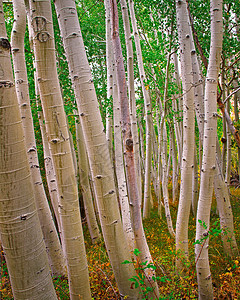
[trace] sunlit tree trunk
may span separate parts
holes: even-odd
[[[57,223],[60,236],[62,242],[63,244],[62,235],[61,224],[59,212],[59,206],[60,202],[59,198],[59,194],[56,181],[56,175],[53,167],[53,163],[49,147],[48,139],[47,135],[46,128],[44,121],[43,113],[41,109],[41,105],[39,102],[38,107],[38,117],[42,138],[43,149],[44,157],[44,163],[46,178],[49,193],[51,202],[53,208]]]
[[[10,54],[10,44],[7,38],[3,13],[2,1],[0,1],[0,88],[0,155],[0,223],[1,241],[6,260],[10,278],[14,299],[18,300],[31,299],[48,300],[57,299],[52,282],[42,233],[35,203],[33,187],[26,150],[24,135],[18,103],[13,77]]]
[[[176,267],[179,272],[182,269],[184,260],[188,259],[188,225],[192,196],[192,171],[194,152],[194,146],[195,142],[194,135],[195,122],[194,115],[194,89],[192,88],[193,82],[192,70],[190,36],[189,20],[186,1],[180,1],[176,0],[176,6],[177,22],[179,42],[180,44],[180,52],[181,68],[183,92],[183,146],[181,168],[181,180],[180,195],[176,227],[176,250],[177,252]]]
[[[222,45],[222,38],[223,34],[222,25],[222,0],[212,0],[210,4],[211,18],[211,40],[209,62],[207,72],[204,102],[205,112],[203,148],[203,158],[201,170],[201,176],[199,198],[197,216],[196,240],[199,241],[203,238],[207,238],[210,224],[210,213],[213,189],[213,183],[216,166],[216,156],[215,158],[216,144],[217,118],[217,83],[220,64]],[[196,266],[199,292],[199,299],[213,299],[213,293],[211,275],[208,254],[208,239],[195,245]]]
[[[113,99],[113,108],[114,130],[115,159],[115,167],[117,180],[119,200],[121,209],[123,227],[126,238],[128,242],[129,248],[132,252],[136,248],[134,235],[132,226],[131,221],[130,209],[125,171],[124,164],[123,146],[122,141],[121,119],[121,115],[119,98],[118,93],[118,87],[116,75],[116,67],[113,50],[111,36],[111,31],[110,8],[109,1],[105,1],[106,17],[106,44],[107,66],[107,72],[112,74],[112,86],[111,91]]]
[[[216,168],[214,182],[214,188],[217,204],[220,220],[220,224],[222,232],[221,233],[222,240],[225,253],[233,257],[239,255],[238,247],[234,231],[234,227],[233,216],[230,199],[229,192],[222,173],[221,164],[221,154],[220,145],[217,139],[216,150]]]
[[[128,105],[127,88],[122,51],[119,35],[119,25],[117,5],[116,0],[110,0],[111,14],[112,41],[116,64],[116,68],[118,88],[118,92],[120,103],[121,120],[122,132],[124,155],[127,177],[128,175],[129,191],[130,197],[132,201],[132,222],[137,248],[139,249],[141,262],[152,262],[151,255],[147,244],[142,222],[141,213],[141,209],[138,188],[137,179],[135,171],[133,151],[133,143],[130,122],[129,103]],[[146,279],[145,281],[146,285],[152,287],[154,291],[149,291],[149,297],[158,297],[158,287],[156,281],[152,280],[155,275],[154,270],[146,268],[145,271]]]
[[[163,103],[161,106],[162,114],[160,127],[160,131],[161,135],[159,139],[160,144],[159,146],[162,164],[161,166],[162,168],[162,188],[163,196],[165,211],[168,227],[169,232],[173,238],[175,235],[175,233],[173,228],[170,209],[169,204],[168,180],[168,174],[167,168],[168,170],[167,153],[168,146],[167,143],[167,134],[166,123],[167,105],[168,85],[169,75],[170,59],[170,55],[169,53],[167,63],[166,72],[165,83],[164,92]]]
[[[99,214],[104,240],[120,293],[122,297],[128,295],[130,299],[138,299],[138,289],[134,290],[130,288],[131,284],[128,279],[136,274],[132,265],[120,264],[126,260],[130,260],[130,252],[124,235],[117,199],[114,179],[112,167],[105,135],[93,82],[89,65],[86,54],[81,32],[75,4],[74,0],[56,0],[55,4],[59,21],[60,28],[63,39],[64,46],[68,60],[69,68],[77,102],[80,118],[89,159],[90,167],[95,190]]]
[[[91,299],[88,271],[82,227],[79,207],[78,190],[75,174],[68,131],[59,82],[57,73],[55,53],[54,38],[51,10],[51,1],[30,1],[30,6],[31,22],[34,35],[33,44],[36,64],[37,78],[40,95],[51,153],[56,176],[59,194],[60,206],[60,214],[62,230],[63,244],[65,248],[64,252],[66,256],[69,282],[70,296],[71,299]]]
[[[145,115],[146,125],[145,124],[146,130],[146,144],[145,167],[144,190],[143,218],[148,218],[150,215],[150,203],[151,185],[150,187],[151,181],[151,173],[152,151],[152,120],[151,103],[150,94],[146,81],[146,77],[144,68],[143,63],[142,53],[139,36],[136,19],[135,15],[134,4],[133,0],[129,0],[129,7],[134,38],[136,48],[136,52],[138,64],[140,79],[143,94],[144,102]]]
[[[28,87],[28,83],[24,52],[24,40],[26,25],[26,13],[24,0],[19,0],[17,1],[13,1],[14,15],[14,23],[12,31],[12,50],[13,64],[15,72],[15,79],[17,95],[21,113],[25,139],[30,167],[31,175],[34,185],[34,194],[38,211],[39,218],[49,259],[51,269],[54,276],[62,275],[66,273],[64,258],[60,243],[47,200],[40,172],[33,124]]]
[[[94,209],[93,201],[89,181],[89,166],[88,159],[86,151],[85,143],[81,126],[78,119],[76,122],[76,134],[78,154],[78,158],[79,176],[81,190],[83,198],[84,208],[85,213],[89,231],[91,237],[92,243],[98,243],[101,238]]]
[[[132,132],[134,152],[134,156],[136,172],[140,197],[142,197],[142,181],[140,161],[139,141],[138,132],[137,120],[136,105],[135,93],[134,80],[134,58],[131,32],[129,15],[128,8],[126,0],[121,0],[120,3],[122,12],[124,29],[126,45],[127,55],[127,62],[128,86],[128,90],[130,109],[131,128]]]

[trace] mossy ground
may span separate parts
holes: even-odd
[[[154,262],[157,268],[157,274],[160,278],[159,283],[159,287],[162,299],[198,299],[196,274],[194,260],[194,242],[196,221],[192,214],[190,217],[189,230],[189,246],[190,262],[184,275],[176,275],[174,267],[176,257],[174,240],[168,232],[164,211],[162,220],[158,215],[156,205],[151,212],[151,217],[144,221],[144,225],[146,236]],[[220,236],[211,236],[210,240],[209,253],[215,299],[240,299],[240,257],[237,257],[232,260],[224,254]],[[90,280],[93,299],[119,299],[119,295],[112,271],[103,242],[98,244],[92,245],[86,224],[84,224],[85,241],[89,265]],[[231,188],[231,200],[234,217],[235,231],[238,244],[240,246],[240,189]],[[7,270],[3,254],[1,252],[1,272],[0,299],[5,300],[13,299]],[[66,278],[56,278],[54,281],[58,298],[64,300],[69,299],[68,286]],[[213,200],[211,219],[212,224],[218,220],[215,201]],[[173,222],[175,224],[177,209],[177,204],[170,204]]]

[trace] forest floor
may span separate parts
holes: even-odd
[[[145,233],[156,268],[161,299],[197,299],[198,296],[196,275],[194,259],[194,247],[195,229],[196,221],[192,214],[190,217],[189,232],[189,248],[190,260],[187,266],[187,273],[177,276],[175,273],[174,267],[176,256],[174,239],[169,234],[163,209],[163,215],[162,219],[158,216],[157,207],[154,205],[149,219],[144,222]],[[218,234],[210,236],[209,249],[209,255],[215,299],[240,299],[240,256],[232,260],[224,254],[219,230],[215,230]],[[92,245],[86,224],[84,224],[84,229],[85,241],[89,265],[89,271],[92,294],[92,299],[120,299],[112,271],[103,242],[98,244]],[[231,189],[231,200],[234,217],[235,231],[238,244],[240,247],[240,190],[233,187]],[[1,266],[0,299],[5,300],[13,299],[10,283],[3,254],[1,251]],[[53,280],[57,293],[58,299],[65,300],[69,299],[68,284],[65,278],[60,277]],[[211,215],[211,219],[212,229],[219,229],[219,219],[216,210],[216,204],[213,200]],[[177,204],[170,204],[173,222],[175,225],[177,210]],[[142,299],[146,299],[143,295]]]

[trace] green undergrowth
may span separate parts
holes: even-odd
[[[174,267],[176,256],[174,239],[169,234],[163,209],[162,213],[163,217],[159,217],[157,211],[156,203],[154,201],[154,206],[151,212],[150,218],[144,221],[144,227],[148,244],[156,267],[156,275],[158,282],[161,298],[160,299],[198,299],[196,272],[194,260],[194,244],[196,221],[192,214],[190,215],[189,232],[189,263],[186,264],[186,269],[184,274],[176,275]],[[220,234],[210,236],[209,255],[215,299],[240,299],[240,289],[239,285],[240,279],[240,257],[231,259],[224,254],[220,236]],[[84,222],[83,226],[89,266],[89,272],[92,295],[92,299],[120,299],[118,290],[110,264],[107,255],[103,241],[98,244],[92,245],[86,224]],[[235,229],[238,245],[240,245],[240,208],[239,204],[240,198],[240,189],[231,188],[231,200],[234,217]],[[1,252],[1,276],[0,299],[5,300],[13,299],[7,270],[3,254]],[[66,278],[60,277],[53,280],[58,298],[64,300],[69,299],[68,284]],[[211,224],[218,224],[219,220],[216,211],[216,204],[214,199],[211,214]],[[171,210],[174,227],[175,226],[177,211],[177,203],[170,203]]]

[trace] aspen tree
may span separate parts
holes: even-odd
[[[138,132],[137,114],[136,109],[135,89],[134,84],[134,58],[131,32],[129,15],[128,10],[128,6],[126,0],[120,0],[122,14],[124,29],[124,33],[126,45],[127,57],[127,75],[128,73],[127,79],[128,87],[129,105],[130,111],[131,127],[133,140],[134,154],[136,173],[140,198],[142,197],[142,181],[140,161],[139,141]]]
[[[220,224],[222,231],[221,235],[224,249],[228,255],[233,256],[238,253],[238,249],[234,233],[234,229],[233,218],[229,194],[226,184],[225,185],[222,170],[222,165],[221,152],[218,139],[216,139],[216,169],[214,179],[214,188],[217,204],[220,220]],[[200,72],[199,61],[198,61],[191,31],[190,30],[191,42],[191,52],[193,73],[194,83],[194,99],[195,109],[199,132],[199,164],[201,167],[202,157],[202,149],[204,130],[204,82],[202,76]],[[193,204],[193,208],[194,207],[197,202]]]
[[[132,222],[137,248],[139,249],[141,262],[145,262],[152,263],[152,258],[147,243],[143,227],[141,215],[141,208],[138,189],[137,179],[135,171],[133,151],[133,143],[130,122],[130,117],[128,101],[126,79],[121,45],[119,35],[119,25],[117,5],[116,0],[110,0],[111,22],[111,26],[112,30],[111,33],[116,65],[117,80],[118,86],[118,92],[120,103],[121,121],[123,144],[125,165],[128,178],[130,198],[132,201]],[[154,270],[150,269],[145,269],[146,280],[145,281],[146,285],[153,288],[153,290],[149,292],[149,297],[158,297],[159,293],[157,283],[153,280],[153,276],[155,276]]]
[[[144,68],[143,64],[142,53],[137,25],[135,14],[134,5],[134,0],[129,0],[129,7],[131,20],[133,31],[134,39],[136,48],[136,52],[138,64],[140,78],[141,86],[143,94],[146,124],[146,144],[145,167],[144,190],[143,218],[148,218],[150,215],[150,208],[151,180],[151,176],[152,154],[152,118],[151,105],[150,92],[146,84],[146,77]]]
[[[49,143],[58,186],[60,205],[60,213],[64,251],[66,256],[70,295],[70,299],[91,299],[88,270],[79,206],[78,191],[68,131],[59,82],[57,75],[53,28],[51,10],[51,1],[30,1],[30,11],[31,23],[34,35],[33,43],[36,66],[37,79]]]
[[[89,231],[91,237],[92,243],[98,243],[101,238],[101,235],[98,226],[93,203],[89,180],[89,165],[86,150],[84,138],[82,130],[81,125],[78,119],[76,121],[76,134],[78,154],[78,159],[79,177],[80,185],[83,198],[84,208],[85,213]]]
[[[131,259],[127,243],[124,235],[117,199],[113,172],[107,143],[102,122],[97,99],[90,69],[85,50],[74,0],[55,0],[55,5],[58,17],[60,29],[67,58],[77,103],[87,151],[96,197],[101,226],[106,247],[120,293],[122,297],[127,296],[131,299],[139,299],[139,289],[131,289],[131,285],[128,279],[136,274],[132,265],[121,264],[123,261]]]
[[[200,241],[203,237],[207,238],[210,224],[210,212],[213,189],[213,183],[216,166],[215,154],[216,148],[217,113],[217,80],[219,71],[221,55],[223,31],[222,24],[222,0],[213,0],[210,2],[211,20],[211,38],[209,62],[207,72],[204,102],[205,114],[204,131],[203,148],[203,158],[201,170],[201,176],[199,198],[197,216],[196,241]],[[213,299],[213,293],[211,275],[208,254],[208,239],[202,243],[197,243],[195,247],[196,265],[198,283],[199,299]]]
[[[171,55],[169,53],[168,57],[166,71],[165,83],[164,92],[163,103],[161,106],[162,114],[160,126],[160,134],[161,134],[159,138],[160,145],[159,146],[162,164],[162,188],[164,204],[165,209],[165,213],[167,221],[169,233],[170,233],[172,237],[175,237],[175,233],[173,228],[170,210],[169,203],[168,183],[167,166],[167,137],[166,122],[167,106],[166,108],[167,103],[168,85],[169,77],[169,73],[170,59]],[[170,153],[169,156],[170,158]]]
[[[220,145],[217,139],[216,148],[216,168],[214,180],[214,188],[217,204],[220,220],[220,224],[222,232],[221,233],[222,240],[225,253],[232,257],[237,256],[239,253],[235,235],[234,230],[234,226],[233,217],[230,199],[229,192],[222,173],[221,164],[221,154]]]
[[[187,8],[187,4],[185,0],[176,0],[176,9],[178,33],[180,48],[180,53],[181,69],[183,93],[183,146],[181,168],[181,180],[180,195],[176,227],[176,249],[177,253],[176,266],[178,271],[182,270],[183,264],[182,258],[184,260],[188,259],[188,224],[191,204],[192,196],[192,172],[194,152],[194,130],[195,126],[194,111],[194,95],[192,69],[190,39],[189,20]]]
[[[26,25],[26,13],[24,0],[13,1],[14,15],[14,22],[12,32],[12,40],[11,38],[13,63],[15,74],[15,78],[16,90],[22,118],[25,139],[30,167],[31,175],[34,185],[34,193],[40,222],[49,259],[51,269],[54,276],[62,275],[66,273],[66,268],[60,243],[47,200],[40,172],[33,124],[28,87],[27,73],[24,52],[24,40]]]
[[[27,154],[26,146],[24,140],[24,135],[15,87],[13,78],[10,54],[10,44],[7,38],[3,13],[2,2],[0,0],[0,98],[0,200],[0,222],[1,242],[5,256],[9,273],[14,299],[19,300],[29,299],[46,300],[57,300],[50,274],[50,269],[36,207],[33,188]]]
[[[133,230],[131,222],[131,218],[129,200],[127,186],[124,164],[122,137],[121,126],[121,118],[120,103],[118,93],[118,87],[116,75],[116,64],[114,58],[113,48],[111,36],[110,4],[108,0],[105,1],[106,19],[106,46],[107,68],[107,72],[109,80],[108,83],[109,84],[108,89],[113,99],[113,109],[114,131],[115,158],[115,169],[117,180],[119,201],[120,203],[122,219],[123,229],[131,252],[136,248],[135,241]]]

